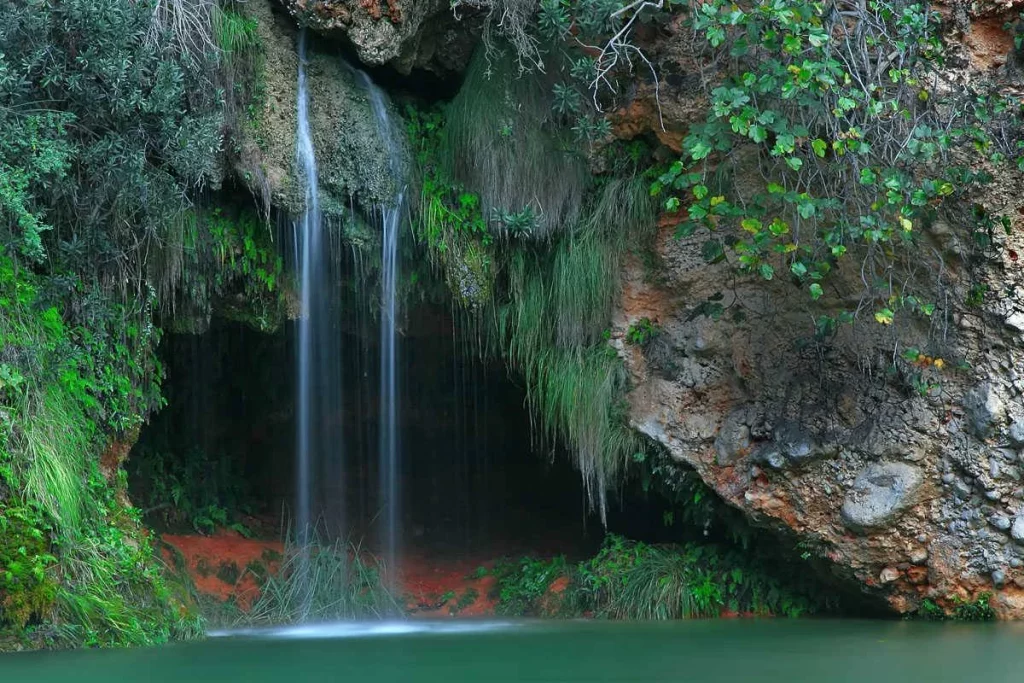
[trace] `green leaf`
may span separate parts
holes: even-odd
[[[712,264],[719,262],[724,259],[725,256],[722,244],[717,240],[707,240],[702,247],[702,256],[707,263]]]
[[[811,143],[812,148],[814,152],[818,157],[823,158],[825,155],[827,148],[827,144],[823,140],[819,139],[814,139]]]
[[[706,158],[712,150],[711,146],[702,140],[700,140],[694,144],[691,150],[691,156],[694,161]]]
[[[766,263],[762,263],[759,268],[759,271],[762,277],[766,280],[772,280],[774,276],[774,268],[770,264]]]
[[[819,299],[823,294],[823,289],[819,283],[812,283],[809,288],[812,299],[815,300]]]
[[[794,171],[798,171],[802,168],[803,164],[803,160],[798,157],[787,157],[785,161],[787,165]]]
[[[799,278],[803,278],[807,272],[807,268],[801,261],[797,261],[792,264],[790,268],[791,272]]]
[[[693,235],[699,225],[696,221],[685,221],[676,226],[674,237],[680,239]]]
[[[741,221],[741,226],[744,230],[755,234],[761,231],[762,227],[761,221],[755,218],[746,218]]]
[[[874,313],[874,317],[877,322],[884,325],[889,325],[893,322],[894,314],[889,308],[884,308]]]

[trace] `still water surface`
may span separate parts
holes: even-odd
[[[368,682],[437,683],[527,681],[554,683],[617,681],[745,681],[792,682],[977,681],[987,683],[1024,682],[1024,624],[967,625],[858,621],[719,620],[659,623],[591,622],[404,622],[332,625],[262,632],[228,634],[198,642],[143,649],[0,655],[0,682],[5,683],[180,683],[245,683]]]

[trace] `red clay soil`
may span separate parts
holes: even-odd
[[[467,558],[448,560],[417,553],[404,556],[401,560],[400,581],[407,609],[411,615],[426,617],[476,617],[494,615],[496,602],[488,596],[496,580],[489,572],[493,564],[493,559]],[[481,576],[477,571],[482,567],[488,570],[488,574]]]
[[[400,576],[401,593],[411,616],[446,617],[453,616],[476,617],[494,614],[495,601],[488,597],[495,580],[493,576],[480,576],[477,570],[482,566],[489,570],[493,565],[493,558],[473,558],[445,559],[425,553],[413,553],[402,558]],[[259,591],[254,575],[245,568],[258,561],[271,572],[277,569],[276,561],[267,561],[270,557],[279,558],[283,550],[282,542],[246,538],[231,530],[223,529],[210,536],[198,535],[163,535],[162,540],[182,554],[189,574],[200,592],[222,601],[232,598],[243,609],[247,609]],[[165,550],[165,557],[170,560],[170,551]]]
[[[162,540],[180,552],[184,558],[188,572],[200,592],[223,601],[233,597],[241,608],[246,610],[258,592],[258,585],[251,571],[246,571],[251,563],[260,562],[269,571],[276,570],[274,558],[280,558],[283,548],[282,542],[246,538],[231,530],[223,529],[210,536],[196,535],[163,535]],[[170,560],[170,553],[165,550],[165,556]],[[227,579],[237,578],[233,583]]]

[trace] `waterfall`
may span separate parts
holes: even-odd
[[[397,366],[397,339],[396,328],[397,306],[397,287],[399,272],[398,245],[404,194],[402,183],[402,157],[384,95],[365,72],[360,71],[359,75],[367,90],[388,159],[389,169],[396,188],[393,195],[378,207],[382,229],[381,303],[380,344],[380,404],[379,469],[382,516],[381,552],[394,580],[400,536],[401,493],[399,485],[400,451],[398,432],[398,403],[399,381]]]
[[[297,365],[297,491],[295,516],[297,541],[306,546],[312,529],[322,520],[333,530],[344,530],[343,497],[341,406],[340,323],[330,240],[326,236],[320,209],[317,166],[309,119],[309,97],[307,83],[307,37],[304,29],[299,37],[296,164],[304,190],[304,213],[295,225],[296,263],[299,280],[302,313],[298,322]]]
[[[297,540],[305,546],[312,530],[323,526],[330,535],[348,535],[351,530],[345,526],[346,492],[344,488],[341,378],[340,267],[333,267],[332,246],[321,214],[317,166],[309,113],[307,36],[305,29],[299,35],[296,164],[306,199],[302,218],[295,223],[295,261],[299,279],[302,311],[297,330],[297,477],[296,518]],[[380,552],[393,581],[400,539],[401,490],[399,486],[400,450],[398,425],[400,380],[397,359],[397,305],[399,269],[398,243],[404,196],[402,177],[404,167],[401,140],[390,115],[386,97],[364,72],[356,72],[368,95],[394,190],[374,210],[382,229],[379,392],[379,457]]]

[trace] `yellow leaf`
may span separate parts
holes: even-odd
[[[724,202],[726,197],[720,195],[710,198],[710,206],[714,207]]]
[[[906,218],[901,216],[899,220],[901,225],[905,231],[911,231],[913,227],[912,222]]]
[[[944,366],[944,360],[941,358],[935,358],[933,362],[934,367],[941,370]]]

